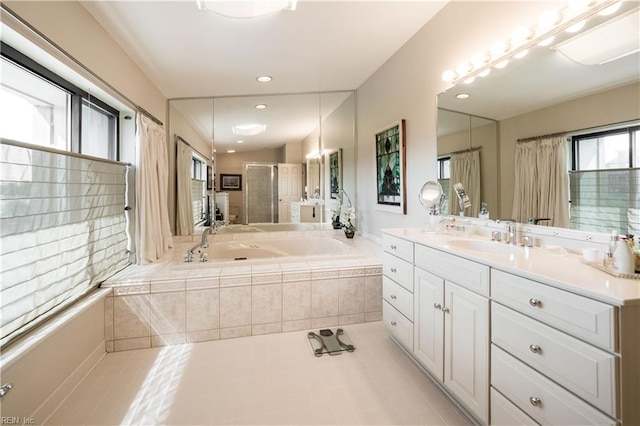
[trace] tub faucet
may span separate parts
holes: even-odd
[[[185,262],[189,263],[193,261],[193,255],[195,250],[199,248],[208,248],[208,241],[207,239],[208,235],[212,235],[217,233],[217,226],[215,222],[213,222],[211,227],[205,228],[203,232],[201,241],[188,250],[184,257]],[[201,254],[200,258],[200,262],[206,262],[207,260],[206,255]]]

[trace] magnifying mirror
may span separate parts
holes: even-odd
[[[437,215],[439,211],[439,207],[441,203],[444,196],[442,188],[439,182],[435,181],[429,181],[425,183],[420,191],[419,196],[420,203],[429,210],[429,215]]]

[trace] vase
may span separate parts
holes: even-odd
[[[333,220],[332,223],[333,229],[340,229],[342,226],[341,222],[338,220]]]
[[[353,238],[355,234],[355,230],[349,229],[345,229],[344,232],[346,237],[349,238]]]

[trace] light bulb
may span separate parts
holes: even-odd
[[[586,21],[584,20],[581,21],[571,26],[565,30],[567,31],[565,32],[571,33],[575,33],[581,30],[585,25]]]
[[[512,32],[512,37],[511,35],[512,42],[516,44],[520,44],[527,40],[531,39],[534,35],[533,31],[529,28],[524,26],[517,26]]]
[[[548,30],[559,24],[562,20],[562,14],[555,10],[548,10],[541,15],[538,20],[538,24],[542,30]]]
[[[453,81],[453,80],[457,78],[457,74],[454,71],[448,70],[442,73],[442,79],[447,82]]]
[[[491,69],[489,68],[486,69],[477,75],[480,77],[485,77],[490,74]]]
[[[488,63],[491,58],[489,54],[486,52],[478,52],[472,56],[471,61],[475,68],[479,68]]]
[[[520,52],[515,55],[514,56],[514,57],[519,59],[525,57],[527,55],[529,50],[527,49],[524,50]]]
[[[465,80],[464,83],[467,84],[471,84],[475,81],[475,77],[471,77],[471,78]]]
[[[492,56],[494,59],[498,58],[508,51],[510,45],[506,42],[499,41],[494,43],[491,47],[491,52]]]
[[[614,13],[620,8],[621,4],[621,2],[617,2],[597,13],[602,16],[606,16],[610,15]]]
[[[555,37],[556,36],[551,36],[538,43],[539,46],[543,46],[544,47],[548,46],[554,41]]]
[[[471,64],[468,62],[464,61],[460,63],[459,63],[456,68],[457,73],[461,76],[468,73],[471,69]]]
[[[495,65],[495,68],[501,69],[507,66],[507,65],[509,61],[507,60],[503,60],[505,61],[500,62]]]

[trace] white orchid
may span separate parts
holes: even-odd
[[[354,222],[356,218],[356,214],[355,207],[351,206],[350,206],[345,214],[345,219],[343,225],[344,228],[350,230],[355,230],[355,227],[353,223]]]

